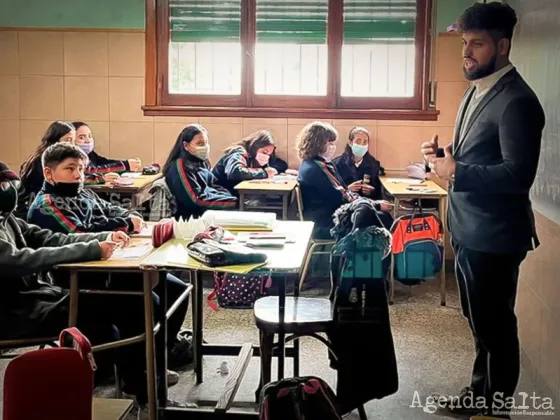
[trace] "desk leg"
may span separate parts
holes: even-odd
[[[390,273],[389,296],[389,303],[391,306],[394,302],[394,291],[395,281],[394,277],[395,265],[395,261],[393,253],[391,249],[391,254]],[[393,219],[396,220],[398,216],[399,207],[400,205],[398,197],[394,197]]]
[[[279,292],[279,322],[278,345],[279,350],[278,355],[278,380],[284,379],[285,367],[285,334],[284,330],[285,314],[286,286],[287,278],[287,274],[286,273],[280,283]]]
[[[196,374],[196,383],[203,383],[203,303],[203,288],[201,279],[198,271],[194,270],[192,273],[192,279],[194,291],[193,296],[192,312],[193,314],[193,332],[195,368]]]
[[[156,382],[155,367],[154,342],[153,306],[152,289],[152,281],[151,283],[152,272],[148,271],[143,271],[143,279],[145,314],[145,330],[146,338],[145,342],[146,348],[147,385],[148,397],[148,420],[157,420]],[[162,380],[165,381],[167,377],[163,376]]]
[[[300,365],[300,338],[298,338],[293,341],[293,347],[295,353],[293,359],[293,373],[294,377],[299,377]],[[293,286],[294,294],[294,298],[299,298],[299,280],[295,275],[294,278]],[[332,278],[331,279],[331,285],[333,285]],[[334,286],[332,289],[334,290]]]
[[[283,205],[282,214],[283,220],[288,220],[288,214],[289,200],[289,196],[288,194],[284,194],[283,197]]]
[[[69,300],[70,298],[69,307],[69,327],[77,327],[78,307],[78,299],[79,295],[78,284],[78,272],[74,271],[71,271],[70,276],[70,293]]]
[[[158,404],[160,408],[166,406],[168,396],[167,375],[167,318],[166,314],[168,305],[167,304],[167,275],[165,271],[161,271],[157,273],[161,287],[161,291],[159,297],[159,304],[156,309],[156,321],[160,326],[158,333],[155,338],[156,344],[156,364],[158,383]]]
[[[241,191],[239,193],[239,209],[240,211],[244,211],[244,206],[245,198],[244,193],[245,192]]]
[[[440,218],[443,224],[443,236],[442,267],[440,275],[440,285],[441,305],[446,307],[446,246],[447,238],[445,218],[444,214],[445,210],[445,197],[440,197],[439,202],[439,208]]]

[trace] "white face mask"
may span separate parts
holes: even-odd
[[[332,142],[327,145],[327,150],[320,156],[327,161],[330,161],[333,157],[336,151],[336,145]]]
[[[258,152],[255,158],[258,163],[262,166],[264,166],[268,164],[270,157],[271,156],[260,152]]]
[[[210,147],[209,144],[207,144],[203,146],[195,146],[194,148],[194,152],[191,152],[192,154],[203,161],[208,159],[210,151]]]

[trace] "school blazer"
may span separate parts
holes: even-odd
[[[524,252],[535,248],[539,245],[529,192],[535,179],[540,153],[542,131],[545,124],[545,115],[537,96],[514,68],[504,75],[485,96],[474,111],[462,138],[460,134],[467,103],[474,91],[474,87],[470,87],[465,93],[457,118],[452,146],[452,153],[456,161],[455,180],[450,183],[449,192],[448,228],[455,243],[480,252],[497,253],[511,253]]]

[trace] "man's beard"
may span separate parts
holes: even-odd
[[[497,55],[495,55],[487,65],[483,66],[478,65],[474,71],[468,71],[463,65],[463,70],[465,78],[470,81],[480,79],[492,74],[496,71],[496,67]]]

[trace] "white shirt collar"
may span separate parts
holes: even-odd
[[[472,83],[475,88],[475,96],[479,97],[483,95],[489,91],[504,75],[514,68],[513,64],[510,64],[499,70],[483,78],[473,81]]]

